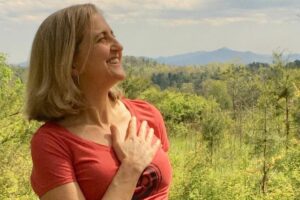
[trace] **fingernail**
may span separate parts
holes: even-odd
[[[134,121],[136,121],[136,117],[134,116],[132,116],[131,120]]]

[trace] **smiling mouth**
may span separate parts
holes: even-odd
[[[111,64],[118,64],[120,61],[118,57],[114,57],[110,59],[106,62],[108,63]]]

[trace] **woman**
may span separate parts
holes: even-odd
[[[49,16],[39,27],[32,45],[27,91],[26,112],[30,120],[36,120],[45,122],[34,134],[31,141],[31,149],[33,164],[31,179],[31,184],[36,194],[43,200],[94,200],[107,199],[111,200],[128,199],[167,199],[171,178],[171,169],[167,154],[169,145],[163,120],[161,115],[157,109],[144,101],[121,98],[115,87],[117,83],[125,78],[125,74],[121,64],[122,52],[123,48],[114,36],[113,32],[97,8],[91,4],[83,4],[69,7],[58,11]]]

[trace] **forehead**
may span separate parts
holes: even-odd
[[[92,29],[91,29],[93,33],[97,33],[105,31],[110,32],[111,30],[110,26],[108,24],[105,19],[101,14],[97,13],[93,15],[91,21],[92,25]]]
[[[85,52],[87,50],[85,49],[89,49],[93,43],[93,40],[98,37],[101,33],[111,33],[111,29],[109,25],[107,23],[105,19],[101,14],[97,13],[91,16],[91,26],[86,26],[86,28],[83,32],[83,38],[81,42],[79,44],[79,51],[81,51]]]

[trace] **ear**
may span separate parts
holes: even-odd
[[[72,76],[79,76],[79,71],[75,64],[73,64],[72,69]]]
[[[75,77],[79,76],[80,72],[79,61],[81,60],[78,60],[78,54],[76,53],[74,53],[72,63],[72,76],[77,76]]]

